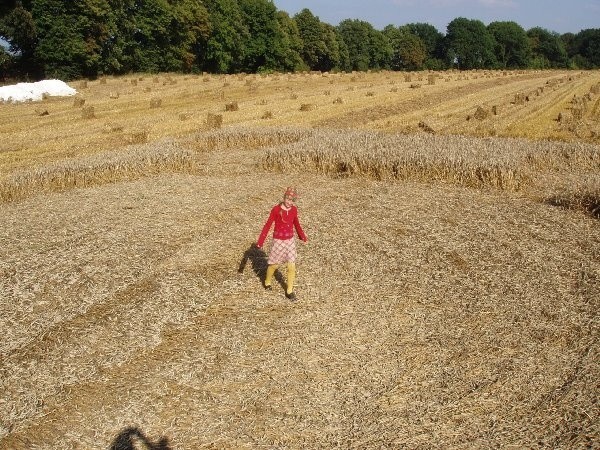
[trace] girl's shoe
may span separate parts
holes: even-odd
[[[272,291],[272,286],[270,285],[264,285],[264,289],[268,291]]]
[[[296,300],[296,296],[294,292],[292,292],[288,294],[288,293],[285,294],[286,298],[292,301],[294,301]]]

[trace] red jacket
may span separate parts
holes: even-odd
[[[275,223],[273,236],[274,239],[285,240],[294,237],[294,227],[299,238],[306,242],[307,238],[299,222],[298,215],[298,211],[296,206],[293,206],[287,211],[283,208],[281,203],[272,208],[269,217],[262,230],[258,239],[257,244],[258,247],[262,247],[271,227],[273,223]]]

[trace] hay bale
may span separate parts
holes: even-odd
[[[49,111],[46,109],[36,109],[36,115],[41,116],[45,116],[49,115]]]
[[[118,123],[110,123],[112,124],[108,124],[108,132],[113,133],[118,133],[123,132],[124,128],[124,127],[122,124]]]
[[[78,108],[83,106],[85,103],[85,99],[80,97],[75,97],[74,99],[73,106]]]
[[[582,107],[580,106],[576,106],[571,108],[573,120],[581,120],[583,117],[584,111]]]
[[[366,95],[367,97],[371,97],[375,96],[375,93],[372,91],[367,91]]]
[[[433,134],[435,133],[435,130],[430,126],[426,123],[422,121],[421,120],[418,124],[419,128],[428,133]]]
[[[411,82],[412,80],[412,78],[410,74],[406,74],[405,76],[404,74],[404,81],[407,82]]]
[[[273,117],[273,113],[270,111],[265,111],[261,117],[263,119],[272,119]]]
[[[480,106],[478,106],[473,116],[473,117],[478,120],[482,120],[486,119],[490,114],[489,111]]]
[[[562,111],[558,113],[557,121],[560,123],[564,123],[570,121],[571,117],[571,114],[566,111]]]
[[[216,129],[221,128],[223,121],[223,115],[219,114],[216,114],[208,113],[207,116],[206,124],[208,128]]]
[[[99,83],[102,84],[107,84],[107,78],[105,77],[101,77]]]
[[[526,95],[523,93],[516,93],[514,99],[512,103],[516,105],[522,105],[525,103],[526,99]]]
[[[143,144],[148,142],[149,133],[148,130],[137,130],[132,132],[128,135],[126,140],[128,144]]]
[[[344,102],[342,98],[341,97],[337,97],[333,102],[335,104],[343,104]]]
[[[151,92],[152,88],[151,90],[151,87],[147,86],[149,87],[145,87],[144,90],[144,92],[147,93]]]
[[[436,77],[434,74],[429,74],[428,77],[428,85],[435,85]]]
[[[118,93],[120,92],[110,92],[109,97],[112,99],[118,99],[120,94]]]
[[[232,101],[234,102],[230,102],[225,105],[225,111],[237,111],[239,110],[239,106],[237,101]]]
[[[493,105],[491,109],[493,115],[498,115],[499,112],[498,105]]]
[[[82,118],[85,119],[92,119],[96,117],[95,114],[94,106],[86,106],[82,108]]]
[[[192,115],[191,113],[180,113],[179,116],[178,115],[180,121],[185,121],[190,119]]]
[[[150,101],[150,108],[157,108],[161,106],[162,104],[162,99],[158,98],[152,98]]]
[[[310,104],[306,103],[307,104],[301,104],[300,109],[300,111],[311,111],[315,109],[315,105],[314,104]]]
[[[87,89],[88,87],[88,82],[84,80],[80,82],[79,87],[81,89]]]
[[[421,88],[421,84],[417,83],[412,83],[410,86],[411,89],[414,89]]]

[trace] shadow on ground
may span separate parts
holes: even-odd
[[[120,432],[109,448],[109,450],[135,450],[140,447],[136,443],[141,443],[146,446],[147,449],[152,450],[171,450],[169,443],[168,438],[164,437],[160,438],[157,442],[153,442],[145,436],[143,432],[137,428],[133,427],[128,427]]]
[[[264,250],[256,246],[253,242],[244,253],[238,269],[238,273],[243,273],[249,261],[252,269],[262,285],[264,284],[267,266],[268,266],[267,261],[268,257]],[[284,290],[286,285],[284,278],[280,271],[275,271],[275,279],[281,286]]]

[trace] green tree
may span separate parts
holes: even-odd
[[[31,12],[25,8],[21,2],[16,2],[13,8],[5,13],[0,20],[0,36],[8,42],[10,46],[10,51],[14,56],[6,52],[4,53],[4,57],[12,62],[14,60],[18,65],[19,70],[25,73],[35,76],[39,74],[41,69],[36,63],[34,55],[37,42],[37,34],[34,21]]]
[[[445,65],[444,62],[445,57],[444,46],[444,35],[433,26],[426,23],[410,23],[405,26],[409,31],[412,34],[420,38],[425,46],[427,55],[423,64],[425,68],[438,70],[443,69]]]
[[[324,46],[324,50],[315,68],[316,70],[325,71],[330,71],[337,68],[340,68],[342,58],[340,44],[341,42],[338,36],[336,28],[330,24],[322,23],[320,25]]]
[[[369,57],[370,61],[369,66],[372,69],[388,69],[391,67],[391,63],[393,52],[392,47],[382,31],[374,29],[371,25],[369,32]]]
[[[327,51],[326,45],[323,34],[323,28],[318,17],[314,16],[310,10],[305,8],[295,15],[294,19],[297,25],[302,42],[301,58],[311,70],[317,70],[325,56]]]
[[[172,61],[170,65],[186,72],[199,67],[199,61],[203,58],[198,54],[200,47],[200,43],[207,39],[211,30],[208,12],[204,5],[194,0],[170,0],[171,16],[171,20],[169,26],[169,50]]]
[[[529,38],[532,51],[532,68],[564,68],[568,67],[568,56],[563,42],[558,34],[539,27],[535,27],[527,31],[528,38]]]
[[[291,71],[306,70],[308,67],[301,57],[302,47],[302,41],[296,21],[291,18],[288,13],[281,11],[277,11],[277,19],[279,27],[281,31],[282,39],[282,55],[283,59],[281,63],[283,71]]]
[[[78,78],[91,71],[96,61],[95,55],[87,52],[85,36],[88,28],[91,24],[86,17],[82,15],[78,4],[59,0],[34,0],[31,12],[39,40],[35,49],[35,57],[41,64],[46,77],[69,79]]]
[[[497,62],[494,53],[495,42],[493,37],[488,31],[485,25],[480,20],[471,20],[464,18],[457,18],[450,22],[447,28],[446,40],[447,56],[449,63],[456,63],[460,69],[470,70],[468,69],[492,68],[496,66]]]
[[[282,43],[283,36],[278,24],[276,14],[277,11],[275,6],[270,0],[239,0],[244,19],[249,31],[249,37],[246,41],[244,59],[244,70],[250,72],[255,72],[263,70],[276,70],[281,68],[280,62],[284,59],[284,52]]]
[[[242,11],[239,4],[236,0],[203,0],[209,12],[210,22],[210,35],[203,42],[199,53],[203,60],[201,65],[204,70],[215,73],[236,73],[241,71],[245,52],[245,42],[249,37],[249,32],[244,20]]]
[[[573,53],[573,57],[577,57],[579,64],[582,68],[591,69],[600,68],[600,29],[587,29],[579,32],[574,38],[572,49]]]
[[[523,28],[515,22],[508,21],[498,22],[493,22],[488,25],[488,30],[494,38],[496,43],[495,48],[496,56],[500,67],[512,69],[529,67],[531,55],[531,46],[527,34]]]
[[[427,51],[426,46],[420,37],[412,33],[408,26],[398,27],[389,25],[384,28],[383,32],[387,39],[392,50],[391,67],[394,70],[421,70],[427,57]]]
[[[365,71],[371,68],[371,58],[372,54],[371,43],[373,27],[367,22],[356,19],[347,19],[340,22],[337,28],[340,35],[347,47],[350,61],[350,66],[351,70]]]
[[[9,53],[3,48],[5,47],[0,46],[0,80],[4,80],[9,75],[10,69],[13,60]]]

